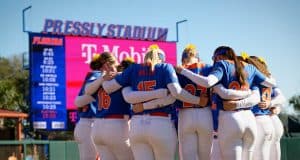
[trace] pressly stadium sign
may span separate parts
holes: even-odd
[[[166,28],[155,27],[143,26],[137,26],[118,24],[110,24],[94,22],[83,22],[67,20],[50,19],[46,19],[44,25],[42,33],[48,33],[60,35],[84,36],[95,37],[117,38],[124,39],[142,40],[151,41],[166,41],[167,37],[168,29]]]

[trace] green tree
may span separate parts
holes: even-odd
[[[8,58],[0,57],[0,109],[4,109],[18,111],[28,113],[29,109],[27,101],[29,94],[29,75],[27,70],[23,70],[22,60],[22,56],[14,56],[10,58]]]
[[[295,95],[289,99],[289,104],[293,105],[296,110],[300,111],[300,95]]]

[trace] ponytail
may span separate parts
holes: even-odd
[[[233,49],[227,46],[221,46],[217,48],[214,53],[214,57],[218,56],[222,56],[229,60],[233,60],[235,64],[235,70],[237,78],[241,85],[242,86],[248,85],[247,82],[247,78],[246,74],[244,70],[244,67],[242,63],[238,58],[235,53]]]
[[[247,85],[247,79],[246,74],[244,70],[244,67],[242,63],[237,57],[238,56],[235,56],[234,55],[233,60],[235,64],[236,74],[240,83],[241,83],[241,86],[243,86]]]
[[[261,58],[254,56],[250,56],[247,60],[248,63],[253,65],[261,72],[266,76],[269,77],[271,76],[271,73],[270,73],[264,60]]]
[[[158,54],[163,54],[164,56],[164,52],[157,46],[159,45],[154,45],[156,44],[149,46],[148,51],[145,56],[144,59],[144,63],[146,63],[150,64],[151,68],[152,72],[153,71],[156,64],[159,63],[160,59],[160,55]]]
[[[102,66],[102,62],[100,61],[101,57],[101,55],[99,54],[95,54],[93,57],[93,58],[89,65],[91,70],[100,70],[101,66]]]

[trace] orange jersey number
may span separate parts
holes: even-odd
[[[156,80],[153,80],[149,81],[143,81],[139,82],[138,86],[137,87],[139,91],[148,91],[153,90],[156,85]]]
[[[228,88],[231,89],[240,90],[249,89],[249,85],[245,84],[247,85],[242,85],[242,87],[238,81],[233,81],[229,84]]]
[[[108,109],[111,103],[111,99],[109,95],[105,92],[103,88],[100,88],[98,92],[98,109],[100,110],[104,109]]]
[[[196,91],[198,90],[200,91],[200,95],[203,94],[207,94],[207,88],[197,85],[197,89],[193,84],[187,84],[184,88],[184,89],[193,95],[196,95]],[[183,107],[192,107],[193,105],[193,104],[185,102],[183,102]]]

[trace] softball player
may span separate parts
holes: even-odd
[[[280,112],[281,108],[285,102],[285,98],[279,88],[275,87],[274,89],[273,87],[271,98],[272,96],[270,107],[271,115],[270,115],[274,129],[274,131],[271,144],[270,159],[275,160],[279,160],[281,159],[281,155],[280,140],[283,134],[283,125],[281,121],[278,116],[278,115]]]
[[[280,147],[280,139],[283,133],[283,126],[280,120],[277,115],[280,111],[280,106],[284,103],[285,99],[280,90],[276,87],[270,89],[270,88],[262,90],[262,98],[261,96],[262,101],[259,105],[260,109],[256,108],[253,112],[260,117],[256,116],[257,126],[262,128],[258,131],[259,138],[256,146],[256,150],[257,154],[254,157],[257,159],[280,159],[281,154]],[[256,65],[259,70],[269,76],[271,75],[268,71],[267,66],[265,62],[262,58],[258,58],[254,56],[251,56],[250,59],[252,59],[252,63]],[[270,115],[270,118],[267,118],[267,115],[264,115],[264,113]],[[262,114],[264,118],[260,118]],[[267,90],[271,90],[271,94],[269,91]],[[261,109],[267,107],[267,109]],[[271,139],[269,138],[271,133]],[[270,149],[270,151],[267,150]]]
[[[170,115],[175,108],[169,105],[164,106],[160,106],[154,109],[147,109],[143,108],[139,113],[135,112],[131,120],[129,137],[131,146],[135,159],[152,160],[160,160],[173,159],[176,151],[177,139],[175,128],[171,120]],[[161,88],[168,88],[171,94],[176,98],[187,101],[194,104],[199,104],[200,100],[199,97],[194,96],[182,89],[178,83],[178,80],[175,72],[173,68],[170,64],[160,63],[159,54],[163,52],[157,47],[152,47],[147,53],[145,57],[145,63],[132,65],[121,74],[116,76],[114,80],[103,83],[103,88],[109,93],[113,92],[123,86],[131,86],[134,91],[148,91]]]
[[[257,91],[245,90],[243,90],[225,89],[223,85],[219,84],[215,86],[214,86],[210,93],[212,93],[211,98],[213,102],[218,101],[221,99],[223,100],[223,104],[224,108],[228,109],[233,108],[237,108],[238,106],[249,107],[253,106],[259,102],[259,92]],[[218,160],[222,158],[221,154],[218,136],[218,126],[219,121],[218,119],[220,110],[214,104],[211,108],[213,123],[213,137],[211,153],[210,158],[211,156],[211,160]],[[230,102],[235,102],[231,105]],[[236,101],[240,99],[243,99],[239,101]],[[215,104],[217,103],[212,103]]]
[[[283,128],[281,122],[276,115],[272,115],[272,111],[278,110],[277,109],[276,105],[282,105],[284,102],[284,98],[278,88],[267,88],[262,86],[260,87],[261,95],[261,101],[257,106],[253,107],[252,112],[255,114],[258,128],[258,138],[256,146],[254,158],[259,160],[261,159],[266,160],[270,159],[270,154],[271,155],[275,155],[271,159],[280,159],[280,145],[279,141],[283,133]],[[255,56],[251,56],[247,59],[249,64],[250,63],[257,67],[259,70],[267,76],[271,75],[268,70],[267,66],[264,60]],[[271,153],[272,142],[275,150]],[[272,99],[272,94],[274,98],[276,93],[277,97]],[[273,91],[273,89],[276,90],[277,91]],[[271,108],[273,106],[276,108]],[[272,100],[273,104],[271,105]],[[278,151],[279,148],[279,153]]]
[[[254,141],[256,134],[256,128],[255,119],[252,113],[249,109],[244,107],[246,106],[241,106],[233,111],[227,111],[223,108],[223,104],[221,99],[216,96],[212,100],[212,108],[220,108],[219,125],[218,131],[219,133],[219,139],[221,150],[222,158],[226,160],[231,160],[235,159],[239,160],[242,159],[242,148],[247,148],[247,152],[243,153],[246,154],[247,159],[252,159],[252,151],[254,147]],[[242,64],[237,58],[233,50],[230,47],[223,46],[216,48],[213,58],[215,62],[212,72],[206,77],[199,75],[193,73],[187,70],[180,67],[176,70],[196,83],[205,87],[210,87],[219,82],[227,88],[233,88],[237,89],[244,88],[248,88],[254,81],[258,84],[262,83],[262,84],[271,86],[275,84],[274,80],[268,79],[263,75],[252,65]],[[245,125],[245,121],[250,122]],[[245,73],[245,72],[247,72],[247,78]]]
[[[102,82],[105,80],[104,75],[114,75],[116,72],[117,62],[111,53],[105,52],[100,55],[100,61],[102,62],[101,71],[103,72],[103,76],[92,83],[86,88],[86,92],[89,94],[97,88],[97,92],[94,93],[94,96],[97,101],[97,109],[96,116],[92,130],[91,136],[93,140],[96,149],[100,155],[100,159],[107,160],[132,160],[133,156],[128,141],[128,121],[130,114],[130,104],[126,103],[123,98],[120,90],[108,95],[101,86]]]
[[[212,99],[212,100],[215,105],[216,109],[213,110],[213,113],[218,111],[222,112],[224,112],[219,110],[216,106],[221,105],[219,106],[223,106],[224,110],[227,111],[232,111],[249,110],[260,102],[260,97],[259,88],[255,86],[253,87],[252,88],[252,94],[249,96],[241,100],[226,100],[224,99],[220,101],[219,95],[217,94],[213,94]],[[248,115],[248,111],[247,114],[242,116],[247,117],[246,119],[252,123],[242,124],[240,124],[240,128],[247,128],[247,132],[245,132],[244,137],[244,141],[242,149],[242,159],[252,159],[253,152],[254,148],[254,142],[253,142],[256,138],[256,132],[257,128],[255,123],[254,124],[251,122],[255,122],[254,118],[253,114]],[[213,115],[214,123],[214,128],[216,132],[218,128],[218,120],[219,116],[217,115]],[[242,121],[246,121],[243,119],[239,119],[239,117],[236,117],[236,119]]]
[[[212,123],[212,119],[209,106],[208,108],[208,89],[204,87],[198,85],[182,75],[178,74],[178,79],[181,86],[192,94],[198,96],[200,96],[202,100],[206,101],[203,106],[196,105],[192,104],[182,101],[176,101],[175,105],[179,110],[178,129],[179,149],[180,159],[185,160],[191,159],[208,160],[210,156],[211,145],[212,139],[212,129],[213,131]],[[187,69],[191,71],[196,74],[207,75],[210,71],[211,67],[210,66],[199,61],[196,56],[197,52],[195,46],[190,44],[191,45],[187,45],[183,52],[182,57],[182,65]]]
[[[212,146],[212,139],[213,127],[211,110],[208,102],[204,108],[200,108],[194,105],[185,102],[177,101],[176,105],[179,109],[179,135],[180,153],[181,159],[209,159],[210,155],[211,148],[206,146]],[[212,67],[202,62],[197,62],[200,60],[196,56],[197,51],[194,45],[188,45],[184,50],[182,56],[182,63],[184,68],[188,69],[194,73],[202,75],[207,76],[210,71]],[[242,91],[238,91],[224,88],[223,85],[220,84],[214,87],[215,92],[219,94],[222,99],[239,99],[247,97],[251,94],[251,90]],[[207,97],[209,95],[208,91],[209,89],[198,85],[193,82],[182,75],[178,75],[179,81],[181,86],[192,93],[198,95],[203,95]],[[215,131],[217,130],[215,127]]]
[[[257,105],[252,108],[252,111],[255,116],[257,127],[257,135],[254,153],[254,159],[257,160],[269,160],[271,143],[271,140],[273,136],[274,130],[272,123],[272,121],[269,115],[270,113],[269,106],[271,99],[271,92],[272,88],[270,87],[265,87],[261,85],[258,85],[259,89],[261,97],[260,96],[260,101]],[[258,57],[252,56],[249,57],[245,59],[248,63],[253,65],[265,75],[265,76],[270,77],[271,74],[267,71],[266,65],[261,62]]]
[[[99,77],[101,73],[98,69],[99,61],[99,57],[94,57],[91,63],[90,64],[90,68],[94,71],[87,73],[83,84],[78,95],[75,100],[75,104],[78,108],[78,114],[80,118],[76,125],[74,132],[74,136],[76,141],[77,141],[79,150],[80,160],[95,160],[96,158],[96,151],[93,144],[92,140],[90,136],[92,127],[93,119],[95,116],[96,107],[90,102],[94,100],[94,98],[88,95],[84,95],[84,89],[86,85],[87,84],[92,81]]]

